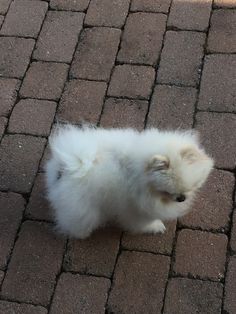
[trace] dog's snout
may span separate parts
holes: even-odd
[[[185,195],[181,194],[177,196],[176,199],[177,202],[184,202],[186,198]]]

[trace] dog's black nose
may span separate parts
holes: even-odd
[[[176,201],[179,202],[184,202],[186,198],[185,195],[181,194],[177,196]]]

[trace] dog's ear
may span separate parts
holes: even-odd
[[[183,148],[180,153],[181,157],[185,160],[190,164],[194,163],[198,161],[202,161],[207,159],[208,158],[203,152],[196,148],[189,146],[190,147]]]
[[[169,160],[166,156],[158,155],[154,155],[150,160],[148,163],[147,168],[147,170],[155,171],[166,170],[169,168]]]

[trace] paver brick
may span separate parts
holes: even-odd
[[[158,0],[132,0],[131,5],[131,11],[135,11],[152,12],[159,12],[168,13],[171,1],[172,0],[164,0],[166,1]]]
[[[79,11],[85,11],[87,8],[89,4],[90,0],[50,0],[50,7],[57,10],[62,10]]]
[[[13,299],[22,302],[30,302],[47,306],[53,291],[56,280],[56,275],[60,271],[64,248],[64,241],[56,236],[52,231],[52,227],[44,223],[32,222],[28,221],[23,224],[11,258],[2,288],[1,294],[3,297]]]
[[[166,37],[163,50],[162,51],[160,65],[159,69],[157,73],[157,81],[162,83],[169,84],[180,84],[190,86],[196,86],[199,81],[199,72],[203,55],[203,46],[205,42],[205,34],[197,32],[189,32],[183,31],[181,32],[169,31],[166,33]]]
[[[170,11],[168,22],[168,26],[173,27],[180,29],[191,30],[205,31],[208,27],[212,4],[212,0],[199,0],[189,1],[177,0],[173,0]]]
[[[236,209],[234,209],[232,223],[231,235],[230,242],[230,247],[234,255],[236,254]]]
[[[57,116],[59,119],[75,123],[82,122],[83,120],[88,121],[92,123],[97,123],[102,109],[103,104],[103,100],[105,96],[106,88],[107,87],[105,82],[86,81],[80,80],[73,80],[67,83],[65,90],[62,96],[60,104],[58,109]]]
[[[165,287],[168,275],[169,263],[169,258],[165,256],[155,255],[150,253],[128,252],[122,252],[118,260],[115,271],[112,290],[111,291],[108,302],[109,313],[160,313],[161,311]]]
[[[5,190],[11,189],[12,191],[26,193],[30,192],[36,172],[38,167],[39,161],[42,155],[45,143],[45,139],[22,135],[6,135],[2,140],[0,148],[0,189]]]
[[[121,48],[118,54],[118,58],[117,58],[119,62],[134,63],[138,63],[142,64],[153,65],[157,63],[162,46],[163,36],[165,31],[166,19],[166,15],[162,14],[144,13],[133,13],[128,16],[124,30],[121,43]]]
[[[111,96],[124,97],[135,98],[148,99],[151,93],[152,85],[154,81],[155,72],[154,68],[146,66],[123,65],[116,66],[112,75],[108,91],[108,95]]]
[[[56,103],[51,101],[47,101],[30,99],[21,99],[15,106],[11,115],[8,128],[8,131],[14,133],[25,133],[29,134],[45,136],[49,135],[52,122],[54,118],[56,107]]]
[[[17,78],[21,78],[23,77],[29,63],[32,51],[34,47],[34,43],[35,43],[33,39],[29,39],[12,37],[0,37],[0,76],[12,77]]]
[[[35,37],[37,37],[44,19],[48,7],[47,3],[43,1],[39,1],[23,0],[19,1],[15,0],[14,2],[13,0],[6,16],[4,23],[0,32],[0,34],[12,36]]]
[[[1,211],[0,209],[1,214],[0,227],[0,269],[5,269],[10,255],[19,226],[21,221],[25,203],[23,197],[18,194],[12,193],[4,193],[0,192],[0,205]]]
[[[199,313],[210,314],[221,313],[221,307],[223,291],[223,287],[220,283],[216,283],[204,281],[187,279],[181,278],[174,278],[169,281],[166,294],[165,303],[164,314],[181,314],[185,313],[192,314]]]
[[[214,2],[214,7],[229,8],[236,8],[236,4],[235,0],[213,0]]]
[[[70,73],[73,78],[80,78],[94,80],[102,80],[106,81],[109,80],[111,70],[114,64],[116,55],[118,48],[120,37],[121,31],[117,29],[107,28],[99,28],[89,28],[84,30],[81,36],[72,64],[71,73]]]
[[[120,237],[121,234],[119,230],[109,228],[105,228],[96,232],[86,240],[70,240],[67,251],[65,260],[64,267],[67,271],[74,271],[87,274],[92,274],[96,275],[109,277],[112,273],[114,268],[117,255],[119,249]]]
[[[36,59],[48,61],[71,62],[72,58],[79,35],[82,28],[84,13],[71,12],[49,11],[43,25],[40,35],[36,44],[36,48],[34,52],[34,58]]]
[[[198,105],[198,109],[208,110],[225,111],[236,111],[236,55],[210,55],[205,58],[205,61],[201,83],[200,93]]]
[[[60,277],[53,299],[52,305],[50,313],[53,314],[64,314],[66,308],[66,313],[91,313],[96,314],[105,313],[105,305],[110,285],[109,279],[103,278],[99,278],[88,276],[82,276],[78,274],[63,273]]]
[[[4,20],[4,16],[0,15],[0,28]]]
[[[3,314],[47,314],[47,309],[41,306],[36,306],[28,304],[25,304],[21,303],[21,304],[13,302],[3,301],[4,300],[0,301],[0,313]]]
[[[45,172],[45,169],[46,163],[49,159],[50,155],[50,150],[48,142],[44,151],[43,156],[40,162],[39,168],[39,172]]]
[[[128,13],[130,0],[91,0],[87,11],[85,22],[86,25],[97,26],[101,26],[116,27],[121,28],[124,24],[126,17]]]
[[[29,70],[27,72],[20,90],[20,95],[23,97],[28,97],[44,99],[55,100],[59,99],[66,79],[69,66],[66,64],[61,63],[39,62],[33,62],[30,66]]]
[[[1,290],[1,286],[4,276],[4,272],[2,271],[0,271],[0,288]]]
[[[7,118],[3,117],[0,117],[0,141],[5,131],[6,125],[7,127],[7,122],[8,122]]]
[[[181,87],[165,85],[157,85],[154,90],[149,111],[148,118],[148,126],[152,127],[156,127],[162,129],[177,129],[175,128],[187,129],[191,128],[193,123],[193,117],[195,106],[197,91],[195,88],[187,87]]]
[[[224,277],[225,263],[226,259],[227,241],[227,236],[223,234],[216,234],[195,230],[181,230],[178,236],[175,255],[174,272],[186,276],[189,274],[193,277],[196,278],[210,279],[216,281],[220,280]]]
[[[225,288],[225,292],[224,307],[225,313],[227,313],[232,314],[236,312],[236,283],[235,279],[236,275],[236,259],[234,256],[232,259],[231,257],[228,266],[226,277]]]
[[[141,100],[132,100],[112,98],[108,98],[105,102],[103,113],[101,117],[100,125],[103,127],[116,128],[126,128],[130,127],[135,128],[141,130],[144,128],[145,117],[148,109],[148,102]]]
[[[236,160],[235,158],[236,154],[235,135],[233,131],[236,129],[236,116],[233,114],[226,114],[198,112],[196,116],[196,128],[202,135],[202,143],[208,151],[214,157],[215,161],[217,167],[226,168],[234,168],[236,164]]]
[[[1,0],[0,5],[0,14],[5,14],[7,11],[12,0]]]
[[[19,88],[20,84],[20,81],[15,79],[1,78],[0,79],[0,104],[1,102],[0,111],[0,116],[8,116],[14,104],[17,97],[17,92]]]

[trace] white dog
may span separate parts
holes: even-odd
[[[64,233],[77,238],[86,238],[97,228],[109,221],[116,221],[123,229],[133,232],[155,233],[166,231],[162,220],[174,219],[186,213],[189,209],[195,193],[205,182],[213,166],[213,161],[199,145],[198,136],[192,131],[163,132],[156,129],[150,129],[140,132],[130,129],[107,129],[83,127],[82,129],[72,126],[58,127],[49,140],[52,153],[52,157],[47,164],[47,175],[48,197],[55,210],[55,218],[59,230]]]

